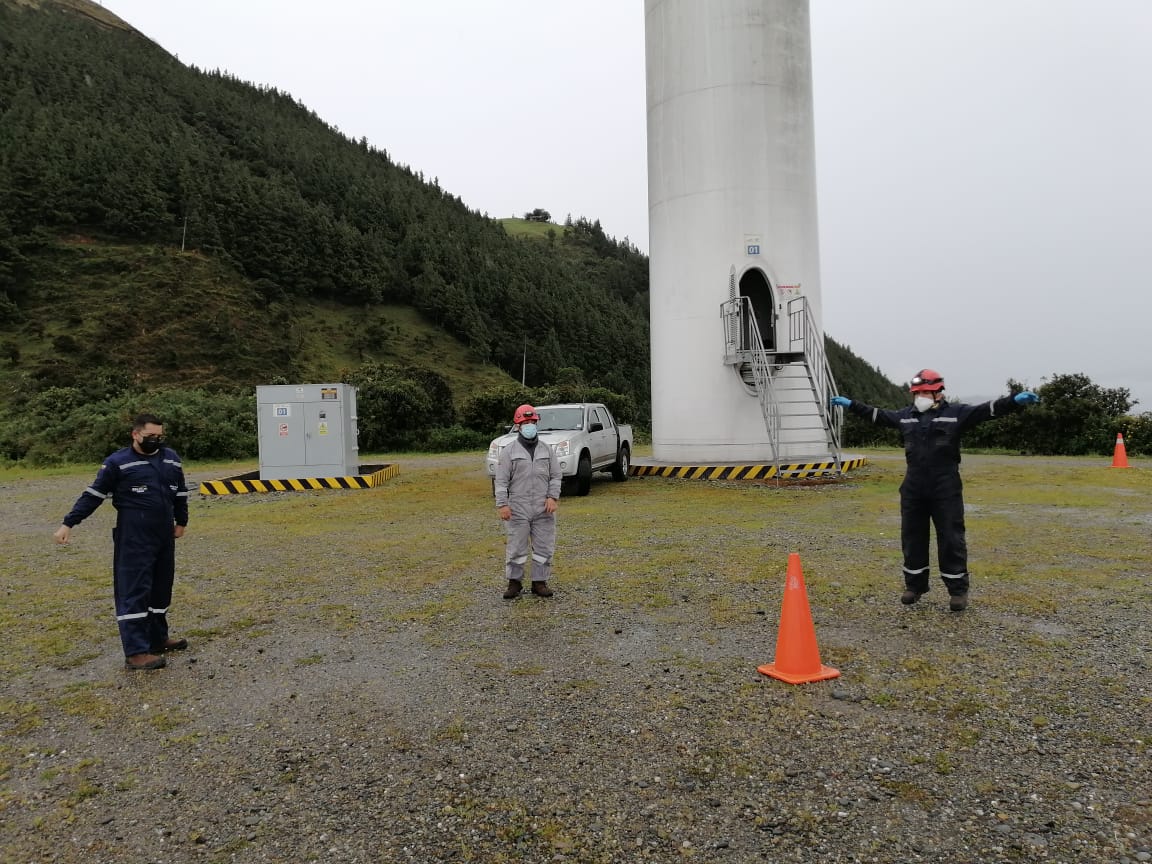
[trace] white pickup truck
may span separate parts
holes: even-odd
[[[615,481],[628,480],[633,444],[633,431],[630,425],[617,423],[603,403],[570,403],[535,407],[541,418],[538,424],[539,439],[551,446],[557,455],[564,478],[564,494],[588,495],[593,471],[610,471]],[[497,462],[501,450],[516,438],[517,431],[514,427],[510,432],[493,440],[489,447],[486,463],[487,471],[494,484]]]

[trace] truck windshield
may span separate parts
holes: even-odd
[[[539,431],[578,430],[582,429],[583,423],[583,409],[576,407],[567,407],[565,408],[543,408],[539,409],[540,420],[538,426]]]

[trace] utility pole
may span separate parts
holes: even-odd
[[[185,244],[187,228],[188,218],[186,213],[184,220],[183,229],[182,233],[181,250],[182,254],[185,250]]]
[[[526,386],[526,337],[524,337],[523,340],[522,375],[522,386]]]

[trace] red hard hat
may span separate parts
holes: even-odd
[[[944,379],[940,373],[932,369],[921,369],[912,379],[910,389],[911,393],[924,392],[936,392],[944,389]]]
[[[516,409],[513,420],[514,424],[520,424],[526,421],[539,421],[539,416],[534,407],[529,404],[523,404]]]

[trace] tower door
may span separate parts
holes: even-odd
[[[741,276],[739,286],[740,296],[748,298],[758,326],[760,338],[766,352],[776,352],[776,324],[775,305],[772,288],[765,274],[759,268],[751,268]],[[747,332],[741,334],[744,348],[751,347]],[[750,327],[750,321],[743,321],[744,328]]]

